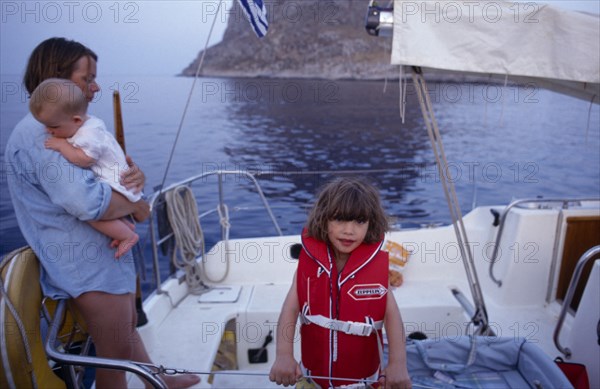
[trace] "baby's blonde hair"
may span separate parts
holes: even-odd
[[[71,116],[85,114],[88,106],[88,102],[85,96],[79,87],[72,80],[53,78],[43,81],[33,92],[29,104],[30,110],[36,119],[43,109],[51,107]]]

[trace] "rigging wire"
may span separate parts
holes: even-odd
[[[485,333],[489,330],[488,323],[488,318],[483,297],[475,267],[469,242],[454,184],[447,176],[447,168],[448,164],[441,136],[428,93],[427,85],[420,68],[413,68],[412,76],[427,131],[438,167],[440,177],[455,233],[471,291],[476,307],[476,311],[474,316],[471,320],[479,325],[479,333]]]
[[[169,157],[159,189],[159,195],[161,194],[169,171],[177,144],[182,131],[183,126],[192,97],[198,77],[202,68],[208,47],[220,10],[224,0],[220,0],[207,38],[203,52],[198,64],[190,91],[187,99],[184,108],[173,145]]]
[[[185,271],[186,282],[192,293],[202,293],[208,288],[202,281],[202,272],[196,259],[201,253],[201,258],[205,260],[205,245],[203,233],[200,223],[195,215],[198,215],[196,201],[190,188],[186,186],[180,186],[166,193],[167,210],[177,245],[179,250],[182,263],[177,261],[177,250],[173,250],[172,261],[175,266]],[[204,49],[198,63],[191,87],[186,101],[182,115],[161,183],[160,182],[158,197],[162,194],[166,180],[183,127],[199,75],[202,68],[207,51],[223,1],[220,0],[205,43]],[[211,280],[204,271],[204,277],[210,282],[220,282],[226,278],[229,268],[229,261],[227,261],[227,272],[218,280]],[[221,216],[221,224],[228,229],[229,222]],[[190,219],[189,214],[194,215]]]

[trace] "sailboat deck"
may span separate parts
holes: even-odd
[[[230,255],[236,263],[225,273],[223,263],[227,249],[221,241],[206,260],[205,270],[211,279],[226,275],[224,282],[216,285],[214,291],[201,295],[187,295],[187,286],[173,278],[164,284],[163,290],[169,292],[147,299],[145,307],[151,323],[140,330],[153,361],[166,367],[208,373],[212,370],[224,334],[235,337],[234,351],[236,366],[224,366],[229,370],[237,370],[235,375],[216,374],[211,386],[208,374],[203,374],[200,387],[269,387],[268,373],[275,356],[275,341],[266,341],[275,335],[277,321],[297,264],[289,255],[289,247],[300,240],[298,236],[230,240],[229,247],[237,250]],[[540,347],[551,360],[560,354],[552,342],[560,306],[558,302],[547,303],[545,298],[553,254],[553,244],[542,244],[556,233],[559,210],[514,210],[510,222],[516,224],[509,231],[520,234],[505,237],[505,256],[500,258],[495,272],[503,281],[501,288],[494,284],[488,273],[489,258],[482,249],[496,238],[487,207],[477,209],[464,218],[471,235],[480,282],[491,329],[496,336],[522,338]],[[411,256],[403,272],[404,283],[399,287],[390,289],[400,309],[407,335],[420,332],[430,339],[451,339],[473,333],[473,296],[449,225],[432,229],[407,230],[389,233],[388,238],[410,249]],[[539,247],[534,262],[512,257],[511,242],[538,242]],[[261,349],[265,343],[266,361],[251,360],[249,352]],[[574,319],[567,318],[563,337],[569,335]],[[300,359],[299,336],[295,348],[295,358]],[[131,387],[143,386],[136,378],[131,378]]]
[[[289,288],[289,284],[242,285],[236,302],[199,302],[200,295],[188,295],[161,320],[153,320],[151,324],[140,329],[152,360],[166,367],[201,372],[210,372],[228,321],[235,319],[237,356],[240,370],[263,375],[241,376],[216,375],[212,386],[208,382],[208,375],[202,375],[202,382],[196,387],[223,387],[241,382],[248,387],[269,387],[267,375],[275,354],[274,343],[270,343],[266,349],[269,359],[267,363],[249,364],[244,360],[247,348],[260,348],[269,330],[274,330],[283,301]],[[407,334],[418,331],[430,338],[457,337],[467,332],[469,320],[468,316],[450,289],[457,289],[469,296],[468,286],[442,279],[418,280],[408,280],[401,286],[392,291],[400,308]],[[541,340],[551,339],[557,313],[544,307],[527,307],[507,310],[489,300],[488,311],[492,328],[498,336],[523,337],[539,346],[549,355],[559,355],[554,346]],[[131,376],[130,387],[143,387],[142,382]],[[299,357],[299,346],[295,355]],[[228,288],[222,285],[218,288]]]
[[[238,361],[241,370],[267,373],[275,355],[274,342],[267,346],[268,362],[260,364],[249,364],[244,360],[246,348],[260,348],[268,332],[275,329],[279,314],[290,284],[269,284],[242,285],[236,301],[230,302],[199,302],[200,296],[189,294],[174,308],[169,309],[162,319],[152,317],[151,323],[139,329],[153,361],[166,367],[201,372],[210,372],[224,332],[228,322],[233,318],[236,322],[236,347],[245,351],[238,351]],[[397,301],[404,319],[407,332],[421,331],[430,337],[435,337],[460,333],[465,327],[468,319],[458,301],[452,296],[451,287],[457,287],[437,279],[426,281],[408,281],[392,291]],[[267,384],[265,376],[243,377],[245,383],[255,382],[262,387]],[[236,378],[219,376],[214,379],[222,384],[229,383]],[[131,377],[130,387],[143,387],[142,383],[135,377]],[[208,375],[202,375],[204,381],[196,387],[210,387],[207,383]],[[164,307],[154,306],[154,312],[166,312]],[[164,304],[170,304],[168,296],[163,296]],[[296,353],[299,358],[299,342]],[[228,288],[221,284],[218,288]]]

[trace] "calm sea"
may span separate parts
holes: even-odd
[[[167,185],[191,175],[222,169],[261,173],[258,178],[284,234],[299,234],[306,217],[306,211],[318,188],[332,176],[350,171],[362,171],[379,187],[387,210],[400,227],[451,221],[414,91],[409,88],[404,122],[400,119],[397,83],[311,80],[201,79],[197,81],[166,180]],[[508,86],[438,83],[430,85],[430,93],[441,130],[449,163],[448,174],[455,183],[463,213],[478,205],[505,204],[516,198],[535,197],[598,197],[600,192],[600,114],[598,105],[528,86]],[[173,77],[104,77],[99,80],[103,89],[89,111],[112,124],[112,90],[120,89],[128,152],[147,174],[147,194],[162,182],[193,79]],[[17,76],[2,76],[0,151],[2,155],[0,182],[0,255],[24,244],[10,203],[3,155],[5,144],[14,126],[27,111],[26,95]],[[232,175],[225,180],[225,199],[230,211],[232,238],[276,234],[256,192],[244,176]],[[197,192],[202,211],[214,208],[218,202],[215,179],[208,179],[211,188]],[[143,224],[138,226],[149,271],[148,227]],[[220,236],[206,232],[209,248]],[[202,225],[218,222],[214,213]],[[145,284],[146,291],[152,288],[150,279]],[[169,273],[166,262],[163,271]]]

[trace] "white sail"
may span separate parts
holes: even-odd
[[[406,65],[485,75],[501,83],[505,78],[517,82],[535,82],[536,85],[597,102],[600,89],[600,16],[591,14],[565,10],[547,4],[530,2],[524,3],[497,1],[416,1],[394,0],[394,22],[392,64]]]

